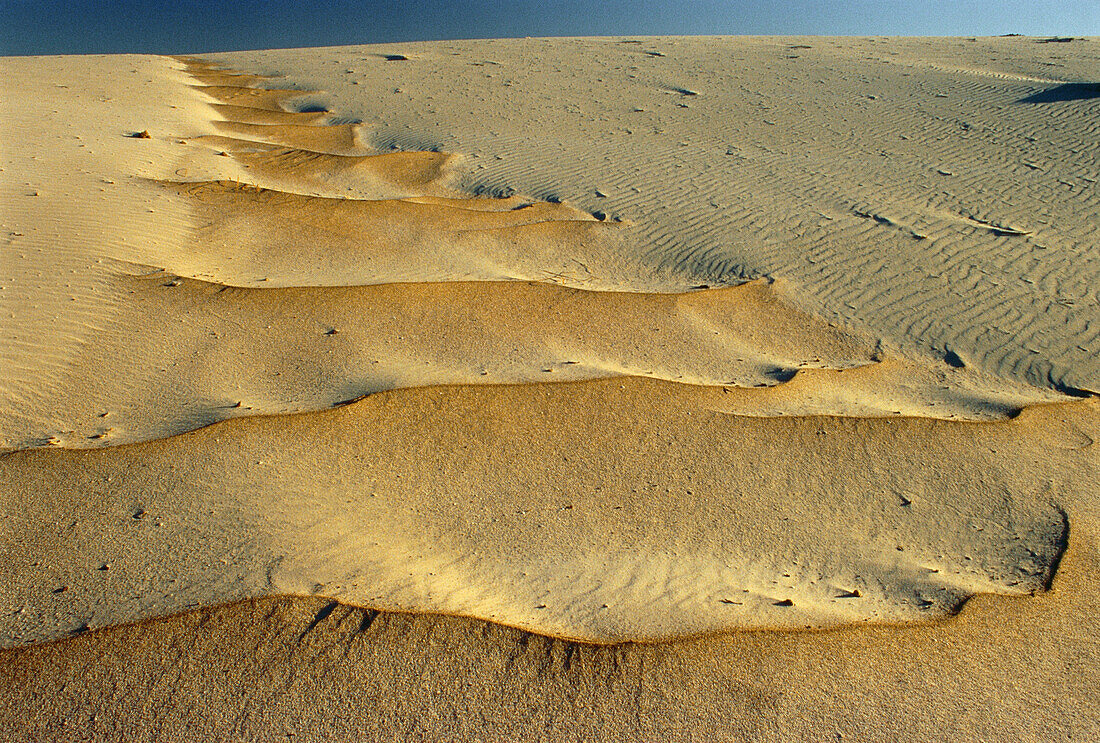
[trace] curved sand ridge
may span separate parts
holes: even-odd
[[[843,369],[873,363],[874,346],[782,306],[767,285],[759,284],[681,295],[655,295],[584,291],[528,282],[458,282],[293,289],[245,289],[156,274],[115,280],[120,309],[112,320],[88,339],[87,348],[69,364],[63,392],[37,404],[31,416],[16,410],[3,417],[13,448],[46,444],[82,448],[156,439],[236,416],[319,410],[385,389],[455,383],[478,384],[579,380],[628,374],[706,385],[764,386],[784,383],[804,368]],[[982,399],[991,417],[1005,410]],[[819,406],[827,410],[845,407],[821,398]],[[104,360],[121,373],[103,375]],[[150,317],[170,318],[168,322],[150,325]]]
[[[762,283],[676,295],[586,291],[532,282],[458,282],[268,289],[230,287],[155,272],[142,276],[118,276],[110,282],[116,308],[112,317],[88,334],[80,351],[68,362],[55,391],[26,408],[9,409],[0,414],[7,447],[49,446],[95,448],[160,438],[239,416],[322,410],[382,390],[442,384],[485,384],[571,381],[628,375],[723,387],[783,387],[775,396],[731,397],[731,411],[750,416],[803,415],[915,416],[982,420],[1008,417],[1037,397],[1024,391],[987,386],[981,377],[881,360],[874,345],[790,308],[778,300],[773,286]]]
[[[625,228],[563,204],[466,196],[452,188],[454,158],[443,153],[368,153],[359,127],[281,106],[304,91],[260,91],[260,78],[191,66],[204,95],[220,100],[222,122],[199,116],[178,123],[185,151],[126,187],[168,212],[171,229],[157,235],[161,216],[138,223],[140,240],[61,241],[66,270],[95,286],[73,289],[72,302],[99,310],[73,326],[76,339],[64,354],[41,362],[14,344],[22,401],[10,416],[17,443],[107,447],[95,452],[13,452],[0,461],[8,502],[5,642],[23,642],[203,604],[281,592],[315,592],[381,608],[465,614],[590,642],[654,639],[747,627],[822,627],[861,621],[899,622],[947,615],[974,593],[1028,594],[1045,588],[1065,545],[1068,523],[1057,503],[1077,486],[1059,465],[1017,466],[1040,412],[995,424],[804,417],[808,413],[1000,417],[1054,396],[941,364],[933,368],[902,360],[871,366],[878,345],[777,301],[778,281],[675,295],[592,291],[634,281],[633,288],[688,289],[698,275],[656,270],[630,257]],[[114,448],[240,415],[321,408],[391,387],[588,378],[627,374],[694,382],[694,386],[632,378],[571,384],[438,387],[381,393],[334,411],[227,422],[177,437]],[[473,278],[539,278],[541,283],[460,281]],[[1062,442],[1068,452],[1087,446],[1070,430]],[[97,216],[68,225],[80,237]],[[586,273],[560,271],[581,257]],[[173,272],[135,276],[146,265]],[[713,385],[766,385],[753,391]],[[349,274],[359,286],[333,286]]]
[[[4,515],[4,603],[16,608],[0,620],[4,644],[60,637],[83,626],[100,626],[204,604],[273,593],[314,593],[376,608],[472,615],[546,634],[597,642],[662,639],[747,627],[780,628],[824,627],[859,621],[903,622],[944,616],[974,593],[1029,594],[1045,588],[1066,542],[1068,522],[1056,504],[1072,494],[1073,478],[1057,466],[1089,445],[1084,436],[1059,421],[1060,406],[1029,410],[1011,422],[987,423],[817,417],[748,418],[724,412],[727,397],[772,395],[772,391],[707,388],[630,378],[571,384],[439,387],[385,392],[325,413],[241,419],[154,442],[85,451],[17,451],[0,460],[3,493],[22,507]],[[1044,464],[1028,444],[1037,425],[1066,453]]]

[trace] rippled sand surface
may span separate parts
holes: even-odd
[[[1100,409],[1097,212],[1098,41],[1015,39],[650,38],[480,41],[235,53],[203,59],[141,56],[4,58],[0,403],[0,679],[3,728],[50,739],[447,739],[575,739],[1086,738],[1100,730],[1095,683]]]

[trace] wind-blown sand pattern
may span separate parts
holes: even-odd
[[[1095,588],[1099,413],[1088,391],[1098,389],[1095,212],[1095,40],[1040,46],[1032,40],[631,39],[429,43],[393,51],[359,47],[221,55],[217,61],[147,57],[5,59],[3,171],[1,476],[4,727],[34,736],[160,737],[177,735],[222,658],[237,657],[254,699],[216,693],[231,723],[206,725],[205,735],[262,739],[294,730],[273,683],[331,715],[296,725],[313,737],[441,736],[429,720],[462,714],[467,737],[767,738],[989,732],[986,722],[939,707],[900,723],[887,679],[938,674],[956,689],[1010,685],[989,713],[1006,739],[1048,729],[1085,737],[1100,720],[1084,671],[1096,660]],[[815,711],[839,693],[822,660],[852,664],[844,691],[876,701],[860,728]],[[354,666],[400,700],[368,710],[336,689]],[[511,716],[503,666],[543,699],[545,716]],[[885,676],[860,678],[857,659],[910,642]],[[410,690],[410,670],[392,657],[437,668],[435,694]],[[1051,693],[1066,705],[1042,719],[1013,705]],[[176,677],[172,685],[119,679],[117,663]],[[456,697],[468,673],[484,674],[484,703]],[[978,642],[1000,652],[985,672],[962,651]],[[782,678],[807,702],[797,712],[776,703]],[[51,678],[62,685],[39,714],[25,711]],[[1015,669],[1036,666],[1038,647],[1051,655],[1033,679],[1018,683]],[[283,681],[253,679],[250,663],[287,671]],[[1032,622],[1061,639],[1058,650],[1031,638]],[[218,657],[196,671],[196,652]],[[556,718],[563,705],[591,710]],[[84,717],[65,728],[69,705]]]

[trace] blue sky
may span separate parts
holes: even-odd
[[[116,53],[121,52],[178,53],[301,46],[315,46],[439,39],[539,36],[701,34],[944,35],[1100,35],[1100,0],[693,0],[470,0],[463,2],[436,0],[269,0],[173,0],[0,0],[0,54]]]

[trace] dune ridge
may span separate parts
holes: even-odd
[[[80,330],[78,347],[57,363],[66,371],[59,377],[26,369],[27,403],[0,412],[3,446],[98,447],[162,437],[237,416],[318,410],[383,389],[438,384],[572,380],[629,374],[697,384],[751,386],[799,382],[758,410],[746,398],[741,414],[919,415],[951,419],[1001,419],[1030,404],[1057,400],[1057,395],[927,359],[895,357],[876,374],[809,376],[802,370],[851,368],[883,361],[878,342],[797,312],[797,293],[780,281],[717,290],[660,275],[630,259],[619,223],[598,219],[565,203],[538,201],[516,194],[495,198],[471,196],[455,189],[459,157],[439,151],[324,153],[334,128],[359,133],[358,124],[334,124],[328,110],[303,112],[313,123],[286,125],[297,100],[316,100],[317,91],[255,87],[267,80],[188,59],[183,61],[197,97],[214,101],[206,126],[223,126],[246,111],[270,143],[203,133],[177,140],[187,148],[186,159],[169,161],[170,176],[127,185],[156,198],[148,213],[168,211],[176,227],[135,248],[108,241],[95,260],[100,317]],[[261,360],[257,367],[236,362],[251,355]],[[147,317],[175,318],[150,328]],[[82,214],[69,224],[85,230]]]
[[[14,691],[0,699],[0,719],[12,734],[68,740],[95,737],[141,741],[202,736],[259,740],[285,736],[345,741],[464,736],[469,739],[534,738],[691,741],[703,735],[734,741],[778,741],[838,734],[846,738],[910,737],[947,742],[978,732],[992,740],[1090,737],[1100,720],[1100,707],[1088,668],[1096,662],[1097,575],[1088,567],[1097,555],[1088,541],[1074,541],[1049,594],[1024,599],[976,598],[951,622],[903,626],[866,626],[822,632],[743,632],[674,643],[590,645],[548,638],[490,623],[432,615],[396,614],[345,606],[321,597],[272,597],[87,632],[67,640],[2,651],[5,683]],[[207,715],[211,709],[234,710],[232,715]]]

